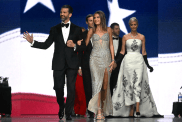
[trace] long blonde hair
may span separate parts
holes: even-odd
[[[107,31],[106,20],[104,12],[99,10],[98,12],[97,10],[94,14],[94,15],[97,14],[101,17],[100,18],[101,24],[100,22],[101,26],[101,27],[103,31]],[[95,33],[97,25],[94,23],[93,30],[94,34]]]

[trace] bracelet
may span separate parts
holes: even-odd
[[[112,63],[113,61],[116,62],[115,59],[112,59]]]

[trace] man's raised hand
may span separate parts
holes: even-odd
[[[32,43],[33,41],[33,34],[30,35],[26,30],[26,34],[24,31],[23,38],[25,38],[28,42]]]

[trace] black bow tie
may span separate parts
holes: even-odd
[[[64,25],[67,29],[69,25],[69,23],[66,24],[62,23],[61,23],[61,26],[64,27]]]
[[[118,40],[118,38],[113,37],[113,40]]]

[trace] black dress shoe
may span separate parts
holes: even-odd
[[[141,116],[140,115],[140,112],[136,112],[137,117]]]
[[[58,114],[60,121],[64,116],[64,109],[62,112],[60,109]]]
[[[69,114],[68,117],[66,114],[66,120],[72,120],[72,118]]]
[[[90,118],[94,118],[94,114],[90,114],[89,117]]]
[[[74,110],[73,108],[71,115],[71,117],[76,117],[76,115],[74,111]]]

